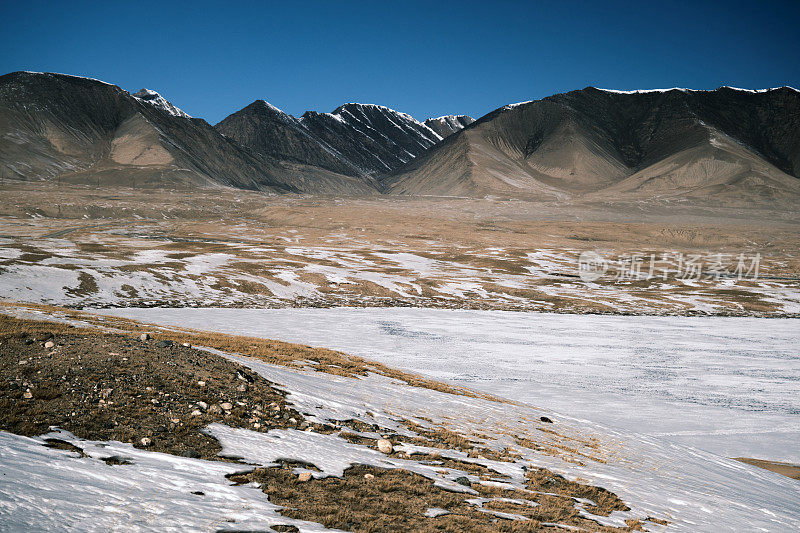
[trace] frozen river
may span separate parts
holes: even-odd
[[[332,348],[439,379],[629,431],[665,438],[731,457],[752,457],[800,463],[800,334],[800,319],[767,319],[747,318],[607,316],[395,308],[274,309],[158,309],[114,309],[106,312],[152,323],[279,339]]]

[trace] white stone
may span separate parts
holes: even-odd
[[[378,450],[386,454],[390,454],[393,450],[393,445],[388,439],[382,438],[377,440],[377,444]]]

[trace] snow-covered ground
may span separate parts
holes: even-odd
[[[726,457],[752,457],[800,463],[800,352],[800,319],[610,316],[393,308],[338,308],[334,309],[117,309],[110,313],[153,323],[267,337],[338,349],[396,367],[617,428],[707,450]]]
[[[233,486],[224,475],[249,470],[245,465],[185,458],[137,449],[128,444],[80,440],[68,433],[59,431],[39,438],[29,438],[0,431],[0,531],[14,532],[55,531],[107,532],[112,531],[215,531],[236,528],[264,528],[271,524],[293,524],[305,531],[328,531],[318,524],[290,520],[277,514],[278,506],[271,504],[260,490],[249,485]],[[83,459],[75,452],[44,447],[44,438],[56,438],[77,443],[89,457]],[[132,464],[108,466],[102,459],[119,456]]]
[[[433,480],[440,487],[472,493],[473,489],[455,484],[456,477],[467,476],[473,482],[523,489],[524,466],[537,466],[611,490],[632,508],[627,512],[616,511],[608,517],[589,516],[578,499],[573,503],[587,517],[603,524],[624,526],[626,519],[653,517],[670,521],[669,531],[797,531],[800,527],[800,483],[657,434],[647,416],[662,418],[670,428],[678,422],[674,411],[684,409],[685,423],[708,429],[710,415],[728,419],[747,416],[749,405],[759,405],[772,420],[790,422],[797,389],[797,357],[790,352],[797,345],[796,320],[606,317],[487,312],[453,312],[411,309],[243,310],[193,309],[127,309],[114,312],[152,322],[289,339],[341,348],[376,359],[516,399],[516,404],[438,392],[372,373],[358,378],[333,375],[307,368],[291,368],[215,351],[253,369],[287,392],[287,400],[309,420],[327,423],[372,439],[379,435],[338,425],[337,421],[358,420],[404,437],[415,435],[414,426],[403,423],[404,418],[429,429],[445,426],[489,450],[509,449],[512,460],[469,457],[459,449],[439,450],[442,456],[481,464],[499,473],[500,479],[483,480],[467,472],[413,460],[428,448],[407,443],[397,445],[407,455],[388,457],[367,446],[347,442],[340,433],[322,434],[286,429],[264,433],[212,423],[206,430],[221,442],[224,455],[240,457],[248,463],[274,467],[276,459],[294,459],[318,466],[313,476],[339,475],[352,463],[407,469]],[[0,433],[0,530],[234,530],[261,528],[278,523],[295,525],[302,531],[320,531],[321,526],[282,518],[266,496],[252,485],[232,486],[224,474],[248,467],[165,455],[115,443],[82,441],[62,432],[56,436],[82,448],[89,458],[79,458],[73,452],[43,448],[41,440]],[[101,460],[111,456],[127,458],[131,464],[109,466]],[[541,431],[541,414],[556,419],[551,431]],[[596,423],[606,415],[616,428]],[[565,403],[563,397],[586,397],[574,403]],[[647,522],[648,530],[659,531],[664,527]],[[485,499],[474,497],[471,504],[480,506]],[[706,435],[699,443],[717,442]]]
[[[401,381],[372,374],[359,378],[336,376],[308,369],[293,369],[224,354],[257,372],[287,391],[287,399],[310,419],[332,423],[352,419],[377,424],[403,435],[415,434],[400,422],[404,417],[428,427],[443,425],[495,449],[507,448],[520,457],[513,462],[470,457],[458,450],[439,450],[443,456],[482,464],[505,476],[490,482],[463,471],[412,460],[414,454],[430,450],[410,443],[397,446],[407,457],[388,457],[366,446],[349,443],[336,434],[327,435],[287,429],[263,433],[213,424],[206,429],[223,444],[222,455],[239,456],[252,465],[274,466],[278,458],[309,462],[321,469],[312,476],[340,475],[350,464],[367,464],[388,468],[405,468],[432,479],[440,487],[471,493],[475,490],[456,484],[454,478],[464,475],[474,482],[523,489],[524,465],[549,468],[570,478],[602,486],[618,494],[632,509],[627,512],[617,511],[606,517],[584,514],[604,525],[625,526],[624,519],[654,517],[670,521],[669,531],[794,531],[800,528],[800,485],[792,480],[697,449],[626,431],[611,430],[590,422],[564,417],[556,419],[554,434],[538,431],[536,420],[543,412],[530,407],[461,396],[413,387]],[[224,475],[248,466],[204,461],[139,450],[125,444],[79,440],[64,432],[52,435],[81,447],[90,458],[80,458],[73,452],[43,448],[43,439],[22,437],[0,432],[0,530],[158,531],[252,529],[278,523],[295,525],[302,531],[321,531],[320,525],[282,518],[254,485],[232,486]],[[562,444],[597,457],[536,451],[519,445],[515,437],[534,439],[545,447]],[[115,456],[131,463],[109,467],[102,459]],[[648,522],[650,532],[666,529]],[[473,505],[480,506],[486,499],[472,498]],[[592,441],[590,448],[579,443]]]

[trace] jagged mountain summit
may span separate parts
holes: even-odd
[[[489,114],[467,128],[451,136],[419,158],[384,179],[384,186],[393,193],[469,196],[500,195],[546,199],[562,199],[580,196],[603,199],[670,197],[689,197],[717,202],[794,201],[800,189],[800,92],[790,87],[753,91],[724,87],[709,92],[680,89],[623,92],[588,88],[538,100],[505,106]]]
[[[52,73],[17,72],[0,76],[0,173],[3,178],[146,187],[223,186],[283,192],[348,195],[397,194],[458,196],[500,196],[548,200],[578,198],[602,201],[686,198],[713,204],[779,203],[793,206],[800,194],[800,92],[790,86],[756,91],[724,87],[711,91],[680,89],[625,91],[590,88],[502,107],[476,121],[464,115],[443,116],[421,123],[409,115],[380,105],[347,103],[329,113],[307,112],[298,119],[259,99],[213,127],[201,119],[192,118],[151,89],[131,94],[116,86],[95,79]]]
[[[245,108],[227,117],[215,126],[224,135],[259,153],[316,166],[348,176],[359,178],[374,185],[373,176],[394,170],[423,153],[442,139],[438,134],[409,115],[380,105],[351,103],[342,105],[330,113],[306,112],[299,120],[262,100],[257,100]]]
[[[229,138],[258,153],[283,160],[316,166],[337,173],[350,176],[360,176],[364,174],[333,148],[311,134],[301,121],[263,100],[257,100],[246,107],[230,115],[216,125],[216,129]]]
[[[447,115],[428,119],[423,123],[437,133],[441,138],[445,138],[461,130],[476,121],[475,119],[467,115]]]
[[[57,179],[67,182],[113,185],[154,186],[222,185],[242,188],[287,191],[298,190],[280,175],[277,163],[255,156],[224,137],[203,120],[180,117],[131,95],[117,86],[89,78],[52,73],[15,72],[0,77],[0,171],[5,177],[27,180]]]
[[[428,127],[407,114],[380,105],[370,104],[349,103],[341,106],[329,113],[306,112],[301,119],[303,125],[317,137],[334,147],[356,166],[371,175],[392,171],[415,158],[440,141],[441,137]]]
[[[168,101],[161,95],[157,92],[143,87],[142,89],[130,95],[140,101],[147,103],[172,115],[185,118],[192,118],[191,116],[175,106]]]

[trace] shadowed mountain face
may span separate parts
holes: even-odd
[[[217,130],[238,143],[259,153],[279,159],[317,166],[338,173],[356,176],[363,174],[343,156],[313,137],[299,120],[262,100],[258,100],[243,109],[227,117],[215,126]]]
[[[441,140],[438,134],[409,115],[379,105],[350,103],[339,107],[331,113],[306,112],[299,120],[262,100],[257,100],[245,108],[227,117],[216,125],[217,130],[253,152],[279,160],[318,167],[348,177],[355,182],[373,190],[378,186],[373,176],[397,169]]]
[[[300,120],[305,128],[318,139],[335,149],[364,173],[372,176],[395,170],[426,151],[440,141],[441,137],[432,130],[409,115],[380,105],[348,103],[329,113],[306,112]]]
[[[287,180],[282,179],[277,164],[252,155],[224,137],[203,120],[182,117],[133,96],[116,86],[95,80],[67,75],[18,72],[0,76],[0,169],[6,177],[25,180],[56,179],[77,183],[116,184],[138,186],[224,185],[242,188],[287,191],[298,190]]]
[[[758,92],[724,87],[714,91],[671,90],[627,92],[589,88],[498,109],[475,122],[467,116],[446,116],[420,123],[409,115],[373,104],[346,104],[329,113],[306,112],[299,120],[260,99],[212,127],[201,119],[193,119],[155,92],[145,89],[133,94],[98,80],[65,75],[19,72],[0,76],[0,176],[4,178],[142,187],[223,186],[274,191],[351,195],[389,193],[456,196],[502,196],[550,200],[580,198],[603,201],[684,198],[722,205],[754,202],[795,205],[800,193],[800,91],[786,87]]]
[[[626,93],[588,88],[535,101],[500,108],[448,139],[384,180],[384,185],[395,193],[480,196],[493,194],[554,199],[584,195],[601,198],[677,196],[709,197],[723,201],[737,201],[749,198],[771,201],[798,194],[800,170],[800,92],[787,87],[760,92],[723,88],[713,91],[668,90]]]
[[[466,115],[447,115],[442,117],[430,118],[423,123],[437,133],[440,137],[445,138],[461,130],[476,120],[471,117]]]

